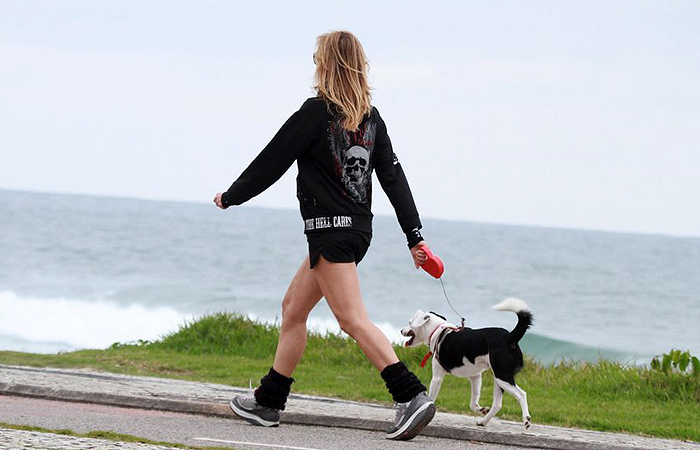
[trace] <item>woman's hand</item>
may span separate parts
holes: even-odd
[[[424,252],[421,248],[426,245],[425,241],[421,241],[410,249],[414,262],[414,264],[417,269],[421,267],[427,261],[428,257],[425,251]]]
[[[222,201],[222,193],[217,193],[214,198],[213,200],[217,207],[222,208],[220,209],[224,210],[227,208],[223,206]]]

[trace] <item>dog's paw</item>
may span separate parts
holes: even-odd
[[[529,429],[529,428],[531,425],[531,418],[530,416],[526,416],[524,422],[525,429]]]
[[[481,407],[477,409],[476,412],[484,416],[487,415],[490,410],[490,407]]]
[[[488,421],[484,421],[483,419],[480,419],[476,421],[476,425],[478,426],[485,427],[487,425]]]

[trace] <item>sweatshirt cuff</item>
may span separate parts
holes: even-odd
[[[226,208],[227,208],[232,205],[228,197],[228,192],[224,192],[221,197],[221,202],[223,207]]]
[[[410,249],[412,248],[420,242],[424,240],[420,232],[420,229],[416,227],[406,233],[407,240],[408,244],[408,248]]]

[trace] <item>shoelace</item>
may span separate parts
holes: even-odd
[[[405,413],[408,407],[407,404],[398,404],[397,402],[396,407],[397,407],[395,420],[398,421]]]
[[[245,406],[254,407],[257,405],[256,401],[254,397],[243,397],[241,401]]]

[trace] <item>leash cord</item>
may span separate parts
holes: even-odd
[[[443,292],[448,303],[448,304],[454,313],[461,318],[461,327],[464,328],[464,324],[465,320],[463,316],[458,312],[457,312],[450,301],[443,281],[442,278],[439,278],[443,291]]]

